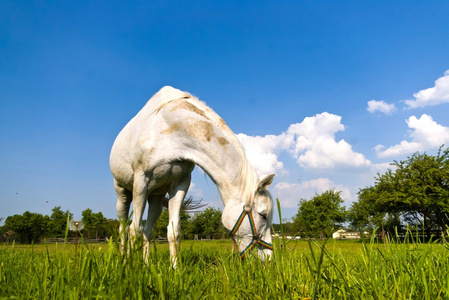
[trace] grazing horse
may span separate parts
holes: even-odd
[[[163,203],[168,193],[169,222],[167,229],[171,260],[175,265],[180,233],[180,208],[191,182],[191,173],[196,165],[202,168],[210,177],[217,187],[224,205],[222,216],[222,224],[229,230],[236,249],[242,257],[252,248],[257,247],[260,259],[272,255],[271,238],[271,226],[273,206],[271,195],[267,188],[272,182],[274,174],[258,178],[255,171],[248,162],[241,144],[235,135],[221,118],[205,104],[188,93],[166,86],[154,95],[140,111],[121,131],[114,142],[110,156],[110,166],[114,181],[114,186],[117,197],[117,214],[122,223],[128,218],[131,201],[133,205],[133,217],[128,231],[131,246],[135,237],[143,233],[144,245],[144,256],[148,257],[149,242],[152,238],[152,229],[163,208]],[[147,201],[149,206],[147,220],[144,229],[141,222]]]

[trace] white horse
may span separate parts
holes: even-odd
[[[259,256],[263,259],[272,254],[271,239],[271,226],[273,206],[271,195],[267,189],[273,180],[274,174],[258,178],[245,156],[243,148],[237,138],[222,119],[202,102],[188,93],[169,87],[163,87],[120,132],[113,145],[110,157],[110,164],[117,196],[117,214],[122,223],[128,218],[131,201],[133,205],[133,216],[129,231],[130,241],[143,232],[144,244],[144,255],[148,258],[149,242],[152,238],[152,229],[163,208],[163,201],[168,193],[169,222],[167,229],[171,260],[175,265],[180,233],[180,208],[191,182],[191,173],[196,165],[202,168],[216,184],[224,205],[222,216],[223,225],[230,231],[234,244],[242,257],[253,247],[257,247]],[[147,201],[149,206],[146,226],[142,227],[142,218]]]

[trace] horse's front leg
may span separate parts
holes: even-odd
[[[148,263],[150,246],[150,242],[153,238],[153,230],[154,226],[162,211],[163,207],[163,201],[166,195],[151,195],[151,193],[148,197],[148,213],[147,220],[145,225],[144,234],[144,258]]]
[[[170,195],[170,198],[168,202],[169,219],[169,223],[167,227],[167,236],[169,244],[170,254],[171,261],[173,266],[176,267],[179,242],[180,232],[180,212],[181,206],[190,185],[191,177],[190,173],[182,178],[182,179]]]

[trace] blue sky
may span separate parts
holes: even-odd
[[[204,101],[223,118],[244,144],[250,161],[259,173],[277,173],[271,188],[273,196],[281,201],[283,219],[296,215],[298,201],[333,188],[341,191],[347,207],[356,199],[358,189],[374,184],[375,174],[386,170],[390,162],[403,159],[417,151],[435,154],[441,144],[449,145],[449,3],[444,1],[129,1],[121,3],[113,1],[0,1],[0,218],[29,211],[48,214],[55,205],[70,211],[78,218],[86,207],[101,212],[108,218],[115,218],[115,196],[108,164],[109,151],[118,132],[162,86],[169,85],[190,92]],[[223,208],[216,187],[199,171],[195,171],[190,193],[213,206]]]

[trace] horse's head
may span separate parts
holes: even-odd
[[[222,219],[224,226],[230,231],[236,247],[242,257],[246,255],[251,249],[258,249],[258,255],[263,260],[268,256],[272,256],[271,235],[271,229],[273,210],[273,202],[268,187],[272,182],[274,174],[265,176],[260,179],[250,207],[247,206],[238,201],[226,206],[223,212]]]

